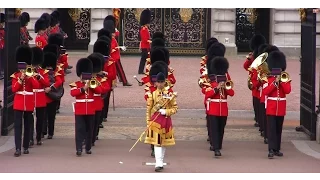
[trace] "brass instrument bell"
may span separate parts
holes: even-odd
[[[99,82],[95,79],[97,78],[92,78],[89,82],[89,87],[93,89],[95,89],[99,84]]]
[[[22,74],[23,72],[26,76],[31,77],[34,75],[34,70],[32,66],[27,66],[26,69],[22,70]]]
[[[232,89],[234,85],[233,81],[229,80],[225,82],[225,89],[228,90]]]
[[[288,73],[286,72],[281,72],[280,77],[280,81],[285,83],[289,81],[290,81],[290,77]]]
[[[267,60],[268,54],[266,51],[265,53],[263,53],[256,58],[252,63],[250,67],[250,68],[255,69],[256,69],[261,65]]]

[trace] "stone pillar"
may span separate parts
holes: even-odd
[[[223,9],[211,9],[211,37],[215,37],[216,38],[222,43],[226,46],[226,55],[236,55],[237,53],[237,48],[235,42],[236,19],[236,9],[229,8],[225,8]]]

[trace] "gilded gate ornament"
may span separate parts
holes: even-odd
[[[120,26],[119,25],[120,17],[121,9],[119,8],[113,8],[113,16],[115,17],[116,23],[116,27]]]
[[[72,20],[75,22],[80,18],[81,10],[80,8],[70,8],[68,11],[68,13]]]
[[[307,17],[306,13],[306,9],[304,8],[299,8],[299,11],[300,19],[302,22],[306,21],[306,15]]]
[[[142,12],[145,8],[136,8],[135,11],[134,16],[135,14],[135,17],[139,23],[140,20],[140,17]]]
[[[15,11],[15,17],[19,17],[21,14],[22,8],[16,8]]]
[[[243,14],[247,15],[248,19],[248,20],[250,23],[254,24],[257,19],[258,13],[256,8],[239,8],[242,13],[243,11]]]
[[[181,20],[185,23],[189,22],[192,16],[193,12],[192,8],[180,8],[180,12],[179,13],[181,17]]]

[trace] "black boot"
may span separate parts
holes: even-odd
[[[274,155],[274,151],[273,150],[269,150],[268,157],[269,159],[273,159]]]
[[[151,156],[154,157],[155,157],[154,150],[152,148]]]
[[[155,167],[155,172],[161,172],[163,169],[163,167]]]
[[[82,155],[82,151],[80,150],[79,149],[76,153],[77,156],[81,156]]]
[[[28,149],[24,149],[24,153],[23,151],[24,154],[29,154],[29,150]]]
[[[214,151],[214,147],[212,146],[210,146],[209,150],[212,151]]]
[[[221,154],[220,150],[216,150],[215,149],[214,154],[216,157],[221,156]]]
[[[92,151],[90,150],[86,150],[86,154],[92,154]]]
[[[207,139],[207,142],[211,141],[210,140],[209,136]]]
[[[275,151],[274,154],[276,156],[282,157],[283,155],[283,153],[279,151]]]
[[[18,148],[14,154],[15,157],[17,157],[21,156],[21,150],[19,149]]]
[[[258,125],[257,121],[254,125],[254,127],[259,127],[259,123]]]
[[[29,144],[29,147],[32,147],[34,145],[34,141],[32,139]]]
[[[38,145],[42,145],[43,142],[42,141],[38,141],[37,144]]]
[[[74,67],[69,65],[68,66],[67,70],[68,69],[72,69]]]
[[[103,124],[99,124],[99,128],[104,128]]]
[[[268,139],[266,137],[264,140],[264,144],[268,144]]]

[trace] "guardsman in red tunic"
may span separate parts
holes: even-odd
[[[69,86],[71,87],[70,93],[72,97],[75,97],[75,103],[72,104],[74,109],[75,119],[75,128],[76,152],[77,156],[82,156],[82,145],[84,138],[86,143],[85,149],[87,154],[91,154],[92,141],[93,129],[95,115],[96,109],[94,101],[94,94],[101,94],[102,91],[100,86],[94,87],[90,86],[90,81],[92,77],[93,67],[92,63],[88,58],[83,58],[78,61],[76,67],[76,72],[78,77],[80,77],[80,80],[70,84]]]
[[[283,156],[283,152],[280,152],[281,146],[281,139],[284,117],[286,114],[286,95],[291,93],[291,79],[289,78],[289,74],[285,72],[286,68],[286,57],[282,52],[278,51],[274,51],[269,54],[267,61],[268,66],[271,74],[268,78],[268,86],[263,89],[263,93],[266,97],[266,112],[268,124],[268,151],[269,149],[268,157],[273,159],[273,156]]]
[[[210,82],[211,86],[205,90],[205,96],[207,99],[207,108],[208,118],[210,122],[211,135],[210,142],[211,140],[213,145],[215,156],[222,156],[220,151],[222,147],[224,132],[228,115],[228,109],[227,96],[234,96],[233,83],[230,79],[227,78],[227,73],[229,66],[228,60],[223,57],[215,57],[210,64],[208,71],[209,76],[214,75],[216,76],[214,80]]]
[[[28,13],[27,12],[23,12],[20,16],[19,18],[21,23],[20,34],[20,44],[22,44],[29,45],[29,41],[34,39],[31,37],[27,28],[27,26],[30,21],[30,17]]]
[[[267,43],[265,37],[259,34],[257,34],[252,37],[249,45],[251,50],[252,50],[246,58],[246,61],[245,61],[243,66],[246,71],[249,71],[248,84],[248,88],[252,91],[253,101],[253,107],[255,116],[254,118],[256,122],[254,125],[255,127],[259,127],[258,118],[259,117],[258,112],[259,100],[257,97],[259,96],[259,92],[257,89],[253,88],[252,87],[252,76],[257,76],[253,73],[255,73],[255,71],[251,71],[250,67],[252,63],[255,59],[259,55],[258,52],[260,45]]]
[[[58,30],[59,31],[55,33],[59,33],[62,34],[65,39],[68,38],[68,35],[64,32],[60,26],[60,13],[56,10],[57,11],[53,11],[51,14],[52,18],[55,18],[57,21],[57,25],[56,25]]]
[[[150,50],[150,43],[153,42],[149,39],[151,39],[149,30],[148,26],[151,22],[151,11],[148,9],[144,9],[146,10],[143,10],[140,16],[140,24],[141,26],[139,34],[140,34],[140,44],[139,48],[141,51],[141,58],[138,71],[138,74],[144,74],[143,70],[144,70],[145,65],[147,57],[148,57],[148,53]]]
[[[206,49],[206,53],[202,58],[201,56],[200,67],[200,74],[202,77],[203,72],[206,71],[206,67],[207,57],[209,49],[210,48],[212,44],[217,43],[218,41],[217,39],[212,37],[213,38],[208,39],[207,42]]]
[[[33,57],[32,64],[35,74],[35,78],[36,76],[38,81],[39,86],[33,89],[35,101],[36,115],[36,135],[37,145],[42,145],[41,138],[43,126],[43,122],[44,122],[46,118],[45,113],[47,104],[45,91],[44,90],[45,88],[50,86],[49,76],[48,74],[49,70],[42,69],[40,65],[42,65],[44,60],[43,61],[44,57],[43,52],[39,47],[33,47],[32,49],[33,53]],[[30,145],[33,145],[34,123],[32,123],[31,131],[32,131],[31,135],[31,140]]]
[[[50,14],[46,13],[43,13],[40,18],[44,20],[45,22],[45,29],[46,27],[44,35],[46,39],[47,41],[50,34],[51,29],[50,25],[51,21],[52,18]]]
[[[54,34],[51,34],[48,39],[48,44],[53,44],[58,46],[59,51],[59,55],[58,62],[59,64],[63,64],[62,68],[64,69],[65,74],[68,74],[72,72],[68,70],[69,65],[68,64],[68,60],[67,55],[64,48],[64,39],[62,35],[63,34],[57,33]]]
[[[93,129],[92,144],[94,147],[95,143],[95,142],[98,138],[99,129],[99,125],[102,124],[102,110],[104,105],[103,102],[102,95],[107,93],[107,92],[111,90],[111,89],[107,81],[107,79],[106,75],[102,73],[104,62],[105,60],[102,54],[98,53],[93,53],[87,57],[90,59],[93,65],[93,78],[96,82],[97,86],[101,86],[101,93],[99,94],[94,94],[94,106],[96,107],[94,123]]]
[[[17,48],[15,58],[18,63],[18,68],[20,70],[16,72],[10,76],[12,79],[12,91],[15,95],[14,96],[13,108],[14,112],[14,124],[15,142],[16,152],[13,154],[17,157],[21,155],[21,149],[22,123],[24,128],[23,142],[24,154],[29,154],[30,131],[31,120],[32,116],[35,106],[33,89],[37,88],[39,86],[38,81],[35,76],[31,72],[26,73],[26,69],[31,67],[32,55],[32,51],[27,45],[22,45]]]
[[[104,107],[102,113],[103,118],[106,123],[107,120],[109,107],[109,103],[110,99],[111,91],[113,91],[115,87],[116,74],[116,70],[115,61],[109,56],[110,54],[110,46],[111,46],[110,42],[105,41],[101,40],[97,40],[99,41],[96,41],[93,48],[93,52],[99,53],[103,55],[105,59],[104,65],[103,67],[103,71],[107,73],[107,79],[108,83],[112,90],[107,93],[104,98]],[[101,128],[103,128],[102,124],[98,126]]]
[[[44,19],[38,19],[35,24],[35,33],[37,33],[37,35],[35,39],[35,45],[40,48],[42,49],[48,44],[47,41],[46,37],[45,36],[46,24]]]

